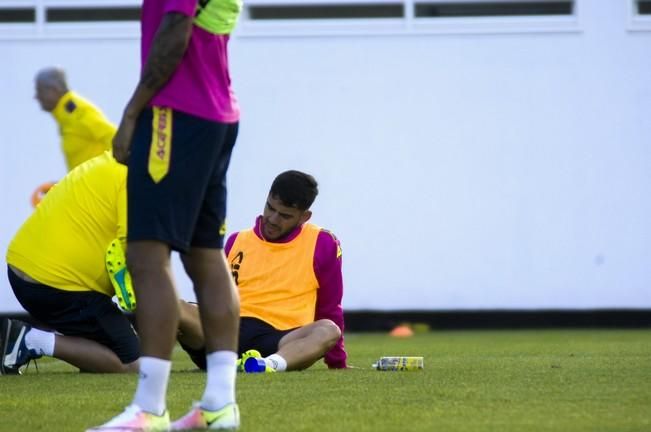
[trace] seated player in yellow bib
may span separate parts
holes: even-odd
[[[317,181],[310,175],[297,171],[286,171],[277,176],[270,189],[262,215],[257,218],[253,228],[235,233],[228,238],[225,249],[240,296],[240,333],[239,340],[240,368],[247,372],[262,372],[306,369],[323,357],[329,368],[346,368],[343,334],[344,322],[341,302],[343,293],[342,260],[340,243],[332,233],[308,222],[312,215],[310,208],[318,193]],[[182,329],[178,339],[198,367],[206,368],[201,332],[184,333]],[[182,304],[183,321],[190,321],[199,313],[192,305]],[[262,357],[256,360],[247,360],[247,357]]]

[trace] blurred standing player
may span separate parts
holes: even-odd
[[[109,121],[99,108],[86,99],[69,89],[64,70],[57,67],[47,67],[39,71],[35,78],[36,98],[43,110],[52,114],[57,124],[61,138],[61,146],[65,159],[68,171],[111,148],[111,143],[116,131],[115,125]]]
[[[239,300],[223,251],[223,243],[226,197],[226,174],[238,129],[239,109],[231,89],[228,67],[227,43],[241,9],[240,1],[144,0],[142,10],[142,68],[140,81],[126,107],[113,144],[114,156],[129,166],[127,185],[128,205],[127,263],[138,300],[136,315],[141,344],[140,375],[133,401],[124,412],[93,431],[151,431],[168,430],[170,423],[166,403],[166,395],[179,316],[178,302],[171,274],[170,250],[179,250],[186,271],[193,283],[200,310],[203,331],[206,339],[207,383],[201,400],[184,418],[195,429],[237,429],[240,422],[235,396]]]

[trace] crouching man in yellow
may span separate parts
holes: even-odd
[[[42,331],[17,320],[2,320],[2,373],[19,373],[30,360],[44,355],[58,358],[88,372],[136,372],[139,354],[139,342],[130,321],[111,300],[114,290],[105,265],[105,254],[110,243],[115,239],[126,240],[126,166],[120,164],[107,152],[75,168],[52,188],[14,236],[7,251],[8,277],[16,298],[27,312],[38,321],[51,328],[58,333]]]
[[[16,298],[27,312],[38,321],[57,332],[44,331],[17,320],[3,319],[0,335],[0,374],[21,374],[30,360],[44,356],[52,356],[69,363],[86,372],[138,372],[139,341],[129,320],[112,301],[112,295],[128,287],[124,257],[114,262],[105,259],[108,251],[123,250],[126,233],[126,185],[127,167],[118,162],[107,152],[84,163],[72,171],[51,189],[14,236],[7,251],[8,277]],[[125,296],[125,302],[135,307],[135,297]]]

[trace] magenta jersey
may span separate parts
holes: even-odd
[[[150,101],[150,106],[168,107],[197,117],[222,123],[234,123],[239,121],[239,106],[232,90],[228,66],[228,55],[227,50],[229,35],[213,35],[194,24],[187,50],[181,62],[169,80]],[[194,17],[197,6],[197,0],[143,0],[141,27],[142,36],[141,43],[141,61],[144,68],[155,34],[165,14],[172,12]]]

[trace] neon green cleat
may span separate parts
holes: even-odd
[[[107,271],[115,292],[120,308],[126,311],[134,311],[136,308],[136,298],[132,283],[131,278],[126,266],[126,256],[119,240],[115,238],[108,247],[106,252],[105,261]]]
[[[260,352],[256,350],[252,349],[253,350],[248,350],[242,354],[241,358],[238,359],[236,363],[238,373],[239,372],[243,372],[245,371],[244,367],[245,363],[248,358],[262,358],[262,356]]]

